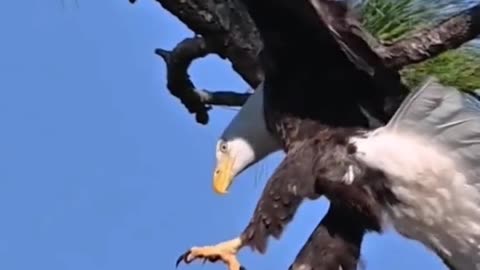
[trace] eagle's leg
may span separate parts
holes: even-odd
[[[312,175],[307,163],[297,161],[300,154],[305,158],[311,157],[315,150],[313,147],[308,147],[306,151],[290,152],[280,164],[268,182],[258,202],[252,217],[249,223],[239,237],[213,246],[195,247],[188,251],[177,260],[177,264],[183,260],[187,264],[197,259],[207,260],[213,262],[220,260],[227,264],[229,270],[238,270],[243,269],[236,258],[236,255],[242,247],[248,246],[262,254],[266,252],[268,238],[272,236],[278,239],[283,231],[285,226],[292,220],[295,213],[304,198],[314,198],[320,195],[315,193],[314,189],[315,179]]]
[[[177,262],[177,266],[182,261],[188,264],[198,259],[202,259],[205,261],[215,262],[219,260],[223,262],[227,265],[229,270],[244,270],[245,268],[241,266],[236,256],[236,255],[243,245],[241,238],[238,237],[228,241],[222,242],[216,245],[199,247],[193,247],[178,258]]]

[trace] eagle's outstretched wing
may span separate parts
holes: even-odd
[[[383,172],[392,191],[399,203],[394,205],[384,205],[394,226],[402,235],[421,242],[439,255],[445,263],[456,269],[477,269],[480,264],[480,119],[480,100],[478,95],[442,85],[433,78],[429,78],[418,90],[410,94],[386,126],[369,133],[365,136],[353,137],[352,141],[356,147],[355,157],[369,167]]]
[[[439,146],[450,153],[462,167],[462,172],[466,173],[469,181],[480,182],[480,98],[476,92],[463,92],[452,87],[448,87],[440,84],[434,77],[429,77],[421,86],[417,91],[409,95],[392,118],[385,128],[387,131],[402,132],[406,132],[418,134]]]
[[[261,35],[263,46],[260,61],[265,73],[265,91],[268,102],[275,110],[303,118],[313,119],[326,125],[361,126],[371,128],[370,122],[364,114],[368,112],[369,118],[375,118],[377,122],[386,123],[409,91],[401,82],[398,72],[385,66],[382,60],[369,45],[366,38],[368,34],[360,27],[342,1],[320,0],[303,0],[299,1],[283,0],[242,0]]]

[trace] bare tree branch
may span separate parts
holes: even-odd
[[[172,51],[158,49],[154,52],[163,58],[167,66],[167,87],[172,95],[178,98],[188,111],[196,115],[196,121],[202,124],[208,123],[208,111],[211,105],[241,106],[250,94],[237,93],[225,91],[219,92],[213,92],[205,90],[200,90],[196,89],[189,77],[187,70],[191,63],[196,59],[204,57],[214,51],[207,43],[204,39],[200,37],[195,38],[188,38],[179,43]]]
[[[387,65],[398,70],[408,65],[419,63],[436,56],[446,51],[457,48],[480,35],[480,4],[479,4],[445,20],[434,27],[429,29],[425,29],[413,34],[413,36],[402,39],[389,46],[377,48],[377,52],[381,55]]]
[[[226,91],[222,92],[214,92],[196,89],[189,78],[187,71],[189,65],[194,59],[204,57],[212,52],[231,61],[233,69],[254,89],[264,77],[263,71],[258,62],[257,57],[263,45],[257,30],[245,8],[238,0],[156,0],[164,8],[169,11],[184,23],[194,32],[203,38],[187,39],[181,42],[171,51],[157,49],[156,53],[163,57],[167,65],[168,88],[173,95],[180,99],[190,112],[196,115],[197,122],[204,124],[208,123],[208,111],[212,105],[241,106],[250,95]],[[479,4],[445,20],[437,26],[420,31],[412,36],[398,41],[393,44],[374,46],[374,50],[381,56],[387,66],[399,70],[408,65],[415,64],[436,56],[448,50],[456,48],[480,34],[480,4]],[[129,0],[132,4],[137,0]]]
[[[206,90],[198,90],[198,94],[199,94],[203,103],[211,105],[227,106],[234,107],[239,107],[243,106],[247,99],[250,97],[251,93],[241,93],[229,91],[216,91],[214,92]]]

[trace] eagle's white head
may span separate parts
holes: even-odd
[[[238,113],[226,128],[218,141],[216,147],[216,158],[217,162],[214,174],[213,183],[213,187],[216,193],[221,194],[226,194],[235,177],[252,165],[261,160],[268,155],[282,148],[277,139],[267,131],[263,110],[263,82],[257,88],[255,92],[246,102]]]

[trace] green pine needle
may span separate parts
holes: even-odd
[[[365,0],[360,7],[363,19],[362,23],[370,32],[380,40],[384,42],[393,42],[408,35],[417,31],[421,28],[427,27],[452,14],[466,7],[464,0],[437,0],[433,1],[419,0]],[[406,67],[401,71],[402,77],[407,85],[413,86],[419,83],[427,76],[431,75],[435,76],[443,83],[447,85],[451,85],[463,90],[467,90],[480,89],[480,48],[465,45],[458,49],[449,51],[424,62]],[[459,8],[452,9],[452,5]],[[437,20],[432,20],[432,18],[437,18]]]

